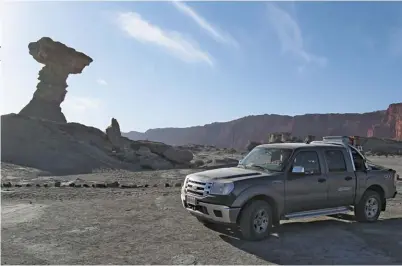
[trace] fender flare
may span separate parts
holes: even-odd
[[[244,205],[250,201],[252,199],[259,196],[267,197],[271,199],[275,204],[276,212],[277,210],[276,216],[277,214],[279,218],[283,212],[284,208],[284,196],[279,194],[279,192],[272,189],[272,190],[268,188],[268,190],[266,186],[252,186],[242,191],[236,198],[232,205],[232,207],[242,209]]]

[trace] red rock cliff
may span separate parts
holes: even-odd
[[[249,141],[268,141],[269,134],[275,132],[291,132],[292,136],[303,137],[309,135],[320,137],[328,135],[348,135],[371,136],[397,139],[402,141],[402,103],[391,104],[387,110],[365,113],[361,114],[357,113],[339,114],[310,114],[294,116],[274,115],[276,114],[267,115],[249,116],[228,122],[207,124],[208,125],[185,128],[171,128],[151,129],[143,133],[134,132],[132,133],[122,133],[127,137],[135,139],[145,139],[163,142],[174,145],[183,145],[188,143],[214,145],[221,147],[229,147],[244,148]]]

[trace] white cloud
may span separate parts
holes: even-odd
[[[238,47],[238,44],[236,40],[232,38],[229,34],[225,33],[221,33],[218,29],[210,24],[206,19],[202,17],[191,8],[183,2],[175,1],[171,3],[181,12],[193,19],[197,24],[217,41],[217,42],[222,43],[229,44]]]
[[[180,33],[173,31],[167,31],[162,29],[157,26],[151,24],[142,18],[139,14],[132,12],[128,12],[124,13],[120,13],[117,18],[118,26],[131,37],[141,42],[154,44],[164,48],[182,60],[189,63],[202,62],[206,63],[211,66],[214,65],[211,57],[208,53],[203,51],[198,48],[198,45],[185,38]]]
[[[99,85],[103,86],[107,86],[109,84],[103,79],[97,79],[97,81],[96,81]]]
[[[390,39],[390,51],[392,55],[397,56],[402,56],[402,28],[398,28],[400,29],[395,29],[391,32]]]
[[[268,8],[268,14],[270,23],[277,35],[279,39],[281,44],[282,52],[286,52],[291,53],[296,56],[302,59],[306,63],[314,63],[320,66],[325,66],[328,60],[324,57],[315,55],[306,51],[304,45],[303,37],[302,32],[297,22],[290,14],[273,3],[267,4]]]

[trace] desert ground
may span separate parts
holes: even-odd
[[[180,185],[186,174],[203,169],[190,169],[136,172],[122,171],[101,171],[92,174],[68,176],[38,176],[34,169],[24,168],[2,163],[2,177],[15,182],[26,182],[33,186],[2,188],[2,229],[1,264],[8,264],[402,264],[402,182],[397,183],[399,194],[395,199],[389,200],[387,210],[382,213],[380,220],[374,224],[362,224],[354,222],[352,215],[347,215],[288,221],[282,221],[280,226],[274,229],[271,237],[261,242],[247,242],[239,239],[236,229],[217,226],[209,228],[202,225],[180,205]],[[113,188],[69,187],[73,180],[76,184],[83,183],[110,182],[117,181],[121,184],[136,184],[137,188]],[[391,167],[402,173],[402,157],[370,157],[372,161]],[[51,182],[59,181],[65,185],[44,187]]]

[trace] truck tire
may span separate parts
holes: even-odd
[[[359,202],[355,207],[354,209],[356,220],[360,222],[368,222],[368,223],[377,221],[379,216],[381,212],[382,205],[382,201],[380,196],[379,193],[373,190],[367,190],[363,195]]]
[[[261,240],[269,236],[272,226],[272,208],[268,202],[260,200],[256,200],[246,205],[242,211],[241,216],[239,221],[239,225],[243,238],[247,240],[256,241]]]

